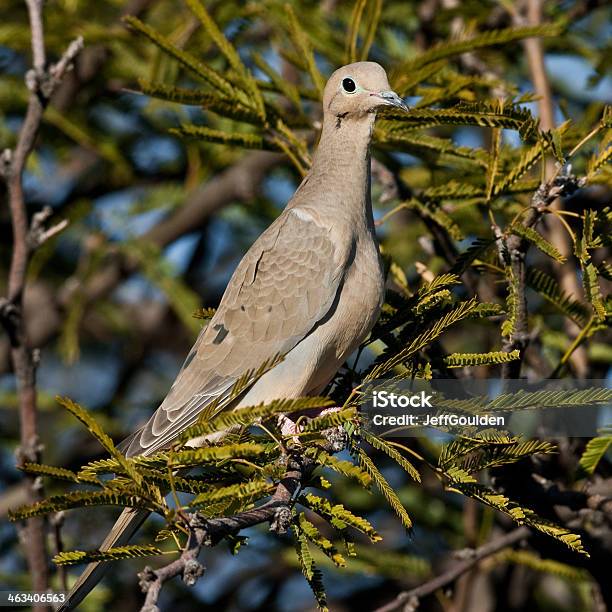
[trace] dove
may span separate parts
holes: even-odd
[[[366,337],[377,320],[383,302],[385,278],[374,228],[371,199],[370,144],[377,110],[389,106],[407,110],[405,103],[391,90],[385,70],[375,62],[360,62],[341,67],[332,74],[324,88],[322,129],[311,168],[278,218],[263,232],[240,261],[229,282],[214,316],[201,332],[169,392],[149,421],[124,442],[122,449],[128,457],[148,455],[169,447],[188,426],[192,425],[211,402],[228,396],[235,382],[245,373],[280,354],[285,358],[259,378],[229,408],[320,394],[347,358]],[[124,511],[101,546],[101,550],[126,544],[149,513],[129,508]],[[104,565],[92,563],[86,568],[60,610],[73,609],[100,580]],[[193,446],[207,441],[192,441]]]

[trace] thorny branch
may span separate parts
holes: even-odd
[[[420,599],[452,583],[458,578],[470,570],[482,560],[495,554],[503,549],[513,545],[529,537],[530,532],[527,527],[521,526],[508,533],[493,540],[474,550],[467,550],[467,558],[457,563],[448,570],[412,590],[400,593],[395,599],[379,608],[374,612],[391,612],[400,608],[408,612],[412,612],[417,609]]]
[[[157,602],[163,583],[179,575],[187,585],[192,586],[204,573],[204,568],[197,559],[203,547],[216,545],[223,537],[237,533],[243,529],[264,523],[270,523],[270,531],[281,534],[288,530],[291,520],[291,505],[295,495],[302,483],[309,475],[313,465],[308,459],[296,456],[289,459],[285,475],[278,484],[275,492],[269,501],[258,507],[232,516],[209,519],[197,513],[190,514],[188,523],[189,535],[186,546],[179,558],[165,566],[155,570],[148,566],[139,574],[141,588],[146,596],[141,612],[158,612]]]
[[[237,534],[244,529],[268,522],[271,531],[278,534],[286,533],[291,523],[293,502],[300,489],[309,479],[316,465],[314,461],[298,452],[289,454],[286,459],[285,472],[270,500],[255,508],[231,516],[215,518],[207,518],[196,512],[188,515],[187,528],[189,532],[188,540],[180,557],[167,565],[154,570],[147,565],[139,575],[139,584],[146,597],[140,612],[160,612],[157,603],[164,582],[180,575],[187,586],[192,586],[204,573],[205,569],[197,559],[203,547],[216,545],[224,537]],[[333,427],[322,433],[326,440],[321,446],[326,452],[337,453],[347,447],[347,435],[342,427]]]
[[[514,328],[508,339],[504,342],[503,351],[510,352],[516,349],[520,351],[519,359],[503,364],[502,377],[506,379],[519,378],[525,350],[530,340],[526,294],[526,270],[525,261],[530,242],[515,234],[504,237],[499,227],[494,225],[493,230],[496,236],[499,255],[502,265],[510,265],[515,282],[517,307],[517,315]],[[551,204],[560,198],[572,194],[584,184],[584,179],[579,179],[571,174],[571,166],[567,166],[565,173],[554,176],[548,181],[540,186],[533,195],[531,204],[522,221],[524,227],[534,227],[548,210]]]
[[[50,209],[46,209],[34,216],[30,226],[28,220],[23,187],[23,174],[27,160],[34,147],[44,110],[50,98],[82,48],[83,42],[81,37],[71,43],[56,65],[47,67],[42,16],[42,0],[26,0],[30,22],[33,68],[25,75],[25,83],[30,93],[25,118],[17,139],[15,149],[2,152],[0,160],[0,173],[6,182],[13,234],[13,246],[8,285],[8,297],[0,300],[0,319],[10,339],[12,359],[18,387],[21,441],[17,454],[18,462],[39,460],[41,451],[37,433],[37,415],[35,377],[38,354],[29,345],[23,313],[23,300],[28,262],[34,249],[65,227],[66,223],[61,223],[50,229],[44,229],[44,223],[51,214]],[[34,590],[45,591],[48,585],[48,570],[45,546],[45,526],[42,518],[33,518],[20,534],[25,549]],[[29,501],[33,503],[41,498],[41,487],[38,479],[29,479]],[[47,606],[34,606],[40,611]]]

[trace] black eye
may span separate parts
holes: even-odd
[[[352,93],[356,91],[356,85],[352,78],[344,78],[342,82],[342,86],[344,90],[348,93]]]

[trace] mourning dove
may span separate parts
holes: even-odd
[[[370,188],[370,143],[377,109],[388,106],[407,108],[399,96],[390,89],[385,70],[375,62],[358,62],[334,71],[324,89],[322,133],[310,170],[280,216],[260,236],[239,263],[208,326],[203,329],[163,403],[144,426],[123,444],[127,456],[150,455],[169,446],[213,400],[228,395],[237,378],[281,353],[284,359],[260,378],[233,405],[244,407],[278,399],[320,394],[352,351],[363,341],[377,320],[384,296],[384,276],[373,224]],[[100,548],[124,545],[147,516],[145,511],[125,510]],[[79,603],[100,579],[102,568],[91,563],[77,582],[62,610],[70,609]]]

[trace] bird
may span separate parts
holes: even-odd
[[[251,246],[234,271],[213,318],[201,332],[163,402],[144,426],[130,436],[120,447],[127,457],[146,456],[169,447],[185,429],[196,422],[200,413],[216,399],[227,397],[238,378],[279,354],[285,358],[255,381],[229,408],[320,394],[352,352],[362,343],[375,324],[383,304],[385,280],[374,224],[371,199],[370,147],[377,110],[387,107],[409,110],[400,96],[391,90],[384,67],[374,62],[355,62],[339,68],[329,78],[323,91],[323,118],[321,132],[310,169],[280,215]],[[99,549],[125,545],[148,515],[147,510],[125,509]],[[90,563],[80,577],[59,610],[73,610],[101,578],[105,564]],[[194,447],[207,441],[192,441]]]

